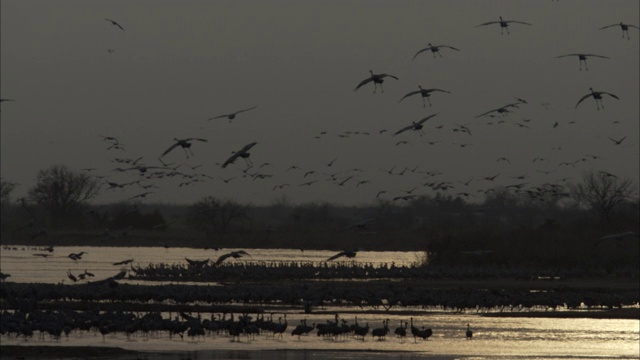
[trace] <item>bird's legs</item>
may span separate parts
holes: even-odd
[[[422,99],[423,103],[423,107],[426,107],[425,98],[423,95]]]
[[[426,97],[430,107],[432,106],[432,104],[430,100],[430,96],[428,96]]]

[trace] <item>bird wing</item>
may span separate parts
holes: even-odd
[[[431,50],[431,47],[426,47],[428,48],[424,48],[420,50],[416,53],[412,59],[413,60],[420,54],[423,52]]]
[[[252,110],[258,107],[256,106],[255,106],[245,109],[237,111],[234,113],[236,114],[247,111]]]
[[[399,102],[406,98],[407,97],[420,93],[420,90],[415,90],[417,91],[413,91],[408,93],[402,97],[399,101]]]
[[[576,56],[585,55],[583,54],[565,54],[567,55],[556,56],[556,58],[559,58],[572,56]]]
[[[640,29],[640,27],[639,27],[635,25],[631,25],[627,24],[628,27],[637,28],[635,29]]]
[[[432,89],[425,89],[424,91],[430,92],[437,91],[449,93],[451,92],[445,90],[434,88],[430,88]]]
[[[189,139],[184,139],[184,141],[191,141],[195,140],[203,142],[208,142],[208,140],[201,138],[187,138]]]
[[[399,78],[393,75],[389,74],[380,74],[378,75],[382,78],[385,77],[389,77],[393,78],[397,80],[399,80]]]
[[[485,115],[489,114],[498,110],[499,109],[495,109],[491,110],[477,116],[476,117],[476,118],[481,117]]]
[[[614,24],[606,26],[605,26],[599,29],[604,29],[616,26],[620,26],[620,24]]]
[[[332,256],[325,261],[330,261],[336,259],[345,255],[347,254],[345,253],[347,252],[343,251],[339,253],[336,253],[338,254]]]
[[[373,77],[369,77],[371,78],[368,78],[360,82],[354,90],[355,91],[357,90],[364,85],[372,81],[373,79]]]
[[[487,22],[476,26],[476,27],[488,25],[493,24],[497,24],[501,22],[499,21],[490,21],[492,22]]]
[[[401,129],[396,132],[395,132],[393,136],[397,135],[403,132],[414,128],[416,126],[413,124],[408,126],[407,126]]]
[[[609,57],[595,54],[581,54],[584,56],[597,57],[609,59]],[[578,55],[580,54],[575,54]]]
[[[437,113],[435,114],[433,114],[426,117],[418,121],[417,124],[423,124],[423,123],[437,115]]]
[[[179,142],[177,142],[171,146],[166,150],[164,151],[160,157],[162,157],[169,153],[171,151],[178,146],[179,146]]]
[[[247,151],[253,147],[253,146],[257,144],[257,142],[253,142],[251,143],[250,143],[244,146],[244,147],[238,152],[243,153]]]
[[[230,114],[226,114],[222,115],[214,117],[208,119],[208,121],[221,118],[228,118]]]
[[[606,94],[616,99],[619,99],[619,97],[613,94],[606,92],[601,92],[602,94]]]
[[[222,168],[224,168],[228,165],[234,162],[240,155],[237,153],[235,153],[231,156],[223,163]]]
[[[505,22],[510,23],[517,23],[527,25],[533,25],[530,23],[519,21],[510,20]]]
[[[217,265],[218,265],[224,261],[226,259],[232,256],[232,253],[229,253],[222,255],[217,259],[216,264]]]
[[[458,51],[460,51],[459,49],[451,46],[445,45],[440,45],[437,47],[442,47],[447,48]]]
[[[590,96],[594,96],[591,93],[590,94],[584,95],[584,96],[580,98],[575,107],[576,109],[580,103],[587,98],[592,97]]]

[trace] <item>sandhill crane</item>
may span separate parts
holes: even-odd
[[[238,250],[240,251],[234,251],[220,256],[217,260],[215,264],[215,265],[219,265],[225,260],[228,258],[232,257],[238,259],[236,258],[240,258],[243,256],[250,256],[247,252],[243,250]]]
[[[249,163],[250,165],[250,159],[249,161],[250,154],[248,151],[254,146],[258,143],[257,142],[253,142],[244,146],[243,148],[236,152],[233,152],[233,155],[230,157],[223,163],[222,168],[224,168],[228,165],[233,163],[238,157],[240,157],[246,160],[248,165]]]
[[[7,278],[11,276],[10,274],[0,272],[0,280],[3,281],[7,279]]]
[[[590,92],[590,93],[580,98],[575,107],[576,109],[580,103],[587,98],[592,97],[593,97],[595,101],[597,106],[597,110],[604,109],[604,106],[602,102],[602,95],[608,95],[614,98],[619,100],[619,97],[613,94],[607,92],[599,91],[594,91],[593,88],[589,88]]]
[[[234,118],[235,120],[236,115],[240,113],[252,110],[257,108],[257,106],[254,106],[252,107],[240,110],[237,111],[232,113],[221,115],[214,117],[208,119],[208,121],[221,118],[226,118],[229,120],[230,124]]]
[[[432,118],[437,115],[437,113],[428,116],[416,122],[412,122],[412,124],[405,127],[395,132],[393,136],[395,136],[405,131],[410,130],[418,131],[421,137],[424,133],[422,129],[423,129],[423,124],[428,120]]]
[[[425,330],[424,326],[420,329],[419,329],[413,325],[413,318],[410,318],[411,326],[411,332],[414,338],[414,342],[416,342],[418,337],[423,338],[421,339],[425,340],[431,336],[433,332],[431,328],[426,328]]]
[[[422,98],[423,103],[423,107],[426,107],[425,101],[425,97],[429,103],[430,106],[432,106],[430,99],[431,92],[437,91],[438,92],[442,92],[449,93],[451,92],[444,90],[435,88],[427,89],[423,89],[420,84],[419,86],[418,84],[419,90],[413,91],[408,93],[402,97],[399,101],[400,102],[406,98],[413,95],[418,94],[420,94]]]
[[[558,56],[555,58],[560,58],[573,56],[577,56],[579,60],[579,69],[581,72],[582,68],[582,64],[583,62],[585,66],[585,70],[588,71],[588,68],[586,60],[587,60],[587,57],[596,57],[608,59],[610,58],[605,56],[593,54],[576,53],[572,53],[574,54],[569,54]]]
[[[135,260],[133,259],[129,259],[125,260],[113,263],[112,265],[116,266],[121,265],[126,265],[131,263]]]
[[[630,26],[632,28],[640,29],[638,26],[633,25],[629,24],[625,24],[622,22],[621,22],[617,24],[608,25],[601,28],[599,29],[604,29],[616,26],[620,26],[622,30],[622,37],[624,38],[626,33],[627,40],[628,39],[630,39],[628,30]]]
[[[368,78],[360,82],[354,90],[355,91],[356,91],[361,87],[366,84],[372,81],[373,81],[374,85],[374,89],[373,93],[376,93],[377,88],[377,84],[380,84],[380,86],[383,93],[384,91],[382,84],[384,82],[384,78],[386,77],[390,77],[395,79],[398,80],[398,77],[397,77],[393,75],[382,73],[384,74],[373,74],[372,70],[368,71],[370,72],[371,76]]]
[[[516,23],[526,25],[532,25],[532,24],[525,22],[513,20],[503,20],[501,16],[498,18],[501,20],[497,21],[493,21],[484,23],[476,26],[477,27],[494,24],[499,24],[501,29],[501,35],[503,34],[503,30],[505,30],[506,28],[507,34],[510,34],[509,29],[508,30],[509,23]]]
[[[189,155],[193,155],[193,153],[190,149],[191,145],[192,147],[191,141],[198,140],[196,141],[207,142],[207,140],[206,139],[198,138],[194,138],[180,139],[174,138],[175,143],[168,148],[168,149],[164,151],[160,157],[161,158],[170,152],[174,149],[179,146],[183,148],[187,156],[189,159]]]
[[[470,326],[471,325],[467,324],[466,337],[467,340],[471,340],[473,336],[473,332],[470,328]]]
[[[87,253],[83,251],[84,252],[76,253],[72,253],[68,255],[69,258],[75,261],[78,260],[80,260],[84,254],[89,254]]]
[[[493,115],[489,115],[495,112],[504,116],[505,116],[512,111],[508,109],[512,107],[517,108],[518,108],[521,102],[519,101],[520,102],[512,103],[503,106],[496,109],[491,110],[484,113],[476,116],[476,118],[478,118],[484,116],[495,116]]]
[[[616,144],[614,145],[619,145],[625,140],[627,136],[625,136],[623,137],[618,140],[614,139],[609,137],[610,140]]]
[[[354,258],[357,254],[358,249],[355,249],[351,250],[346,250],[338,253],[332,256],[325,261],[329,261],[345,256],[348,258]]]
[[[388,325],[389,319],[387,319],[383,321],[383,327],[381,328],[377,328],[373,329],[371,333],[373,337],[378,337],[378,340],[382,340],[385,338],[389,331]]]
[[[77,282],[78,280],[78,278],[71,273],[69,269],[67,275],[69,279],[70,279],[74,282]]]
[[[116,26],[122,30],[122,31],[126,31],[125,30],[120,24],[113,20],[105,18],[105,20],[110,22],[112,25]]]
[[[432,53],[434,58],[436,58],[436,52],[441,58],[442,56],[439,51],[440,48],[446,48],[451,49],[456,51],[460,51],[460,50],[454,47],[447,45],[433,45],[430,43],[428,43],[428,47],[422,49],[417,52],[414,56],[412,60],[414,60],[417,56],[423,52],[428,51],[430,50]]]

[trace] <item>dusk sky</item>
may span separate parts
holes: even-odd
[[[471,193],[466,199],[477,202],[485,196],[479,190],[526,182],[522,190],[546,183],[563,184],[578,181],[585,170],[602,170],[638,183],[640,170],[639,29],[630,27],[628,40],[619,26],[600,28],[620,22],[640,26],[640,4],[637,0],[427,1],[50,1],[1,0],[0,98],[1,102],[1,176],[17,185],[11,198],[24,197],[35,182],[37,172],[57,163],[104,178],[105,187],[94,202],[119,202],[150,190],[144,202],[190,204],[208,195],[254,204],[267,204],[283,199],[295,204],[326,201],[346,205],[375,204],[376,198],[389,200],[405,194],[423,195]],[[139,159],[136,165],[163,167],[159,157],[176,139],[201,138],[208,142],[193,141],[190,156],[178,146],[162,158],[169,168],[148,170],[146,174],[114,159]],[[251,169],[242,157],[223,169],[221,165],[235,151],[252,142],[258,142],[250,151]],[[372,82],[354,90],[371,72],[390,74],[375,94]],[[399,99],[419,86],[449,91],[432,93],[425,107],[419,94]],[[604,109],[598,110],[593,97],[577,103],[591,88],[618,96],[603,95]],[[424,123],[423,136],[417,131],[395,132],[431,114],[438,114]],[[498,24],[477,26],[500,18],[533,24],[512,23],[503,35]],[[519,101],[505,116],[477,116]],[[430,43],[460,49],[440,48],[441,57],[428,51],[413,56]],[[587,58],[588,72],[575,56],[556,58],[576,53],[603,55]],[[207,119],[255,106],[231,120]],[[145,180],[122,189],[107,189],[106,181],[120,183]],[[427,183],[451,184],[449,190],[433,190]],[[104,136],[117,138],[123,149],[113,148]],[[124,30],[104,19],[115,20]]]

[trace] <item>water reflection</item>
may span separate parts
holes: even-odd
[[[239,249],[209,249],[149,247],[92,247],[88,246],[66,247],[55,247],[48,257],[33,256],[44,252],[38,247],[4,245],[0,255],[0,268],[2,272],[10,274],[12,282],[70,283],[67,272],[74,274],[82,273],[87,269],[94,274],[96,279],[103,279],[114,275],[120,271],[129,269],[129,265],[112,265],[114,263],[133,258],[132,266],[145,267],[151,264],[187,264],[187,258],[196,261],[209,259],[215,261],[220,255]],[[225,262],[264,262],[269,263],[288,262],[319,263],[334,255],[334,251],[286,249],[244,249],[252,256],[238,259],[228,258]],[[392,263],[399,266],[409,266],[418,262],[423,256],[423,252],[394,252],[390,251],[378,252],[359,251],[355,258],[347,260],[355,263],[379,265]],[[68,254],[86,252],[80,260],[69,259]]]

